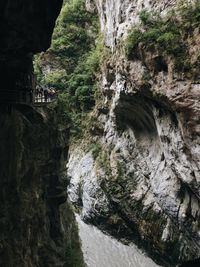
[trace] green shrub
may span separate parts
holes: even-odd
[[[196,1],[194,5],[188,3],[183,5],[175,11],[170,12],[165,18],[161,18],[157,13],[144,10],[139,15],[141,22],[140,27],[135,27],[129,32],[127,37],[125,41],[125,52],[128,59],[138,59],[142,53],[142,49],[147,51],[159,53],[166,61],[169,56],[174,62],[174,71],[190,71],[191,67],[189,56],[189,51],[187,45],[187,36],[192,33],[195,28],[200,26],[200,2]]]
[[[57,89],[58,90],[64,90],[65,86],[66,74],[64,70],[56,70],[54,71],[53,71],[47,74],[46,76],[42,78],[41,83],[47,86],[48,87],[52,87]]]
[[[163,22],[160,16],[157,12],[149,11],[145,9],[140,12],[139,17],[143,25],[149,27],[159,27],[161,26]]]
[[[42,86],[55,88],[59,95],[57,102],[59,114],[67,119],[67,116],[71,118],[72,124],[72,131],[74,135],[79,135],[81,131],[81,126],[84,115],[83,113],[89,112],[95,103],[96,79],[96,75],[103,52],[103,45],[102,38],[98,38],[99,34],[99,22],[96,14],[92,14],[85,10],[85,0],[70,0],[65,1],[60,15],[57,21],[52,40],[52,45],[48,51],[35,57],[35,72],[37,75],[37,83]],[[46,70],[48,67],[48,73]]]
[[[88,146],[87,151],[85,152],[87,152],[91,151],[94,159],[98,159],[97,158],[100,154],[102,150],[102,146],[99,142],[95,142],[97,143],[94,143]]]
[[[145,9],[141,11],[139,15],[139,17],[141,21],[144,25],[150,25],[151,23],[151,14]]]
[[[158,28],[150,28],[144,32],[143,33],[141,37],[141,41],[145,44],[147,48],[151,47],[156,43],[158,39],[161,35],[162,33],[160,29]]]
[[[135,28],[131,30],[128,35],[125,43],[125,52],[128,58],[130,59],[134,57],[136,57],[138,50],[138,45],[141,40],[142,33],[140,29]]]
[[[162,34],[156,39],[156,41],[158,44],[166,54],[170,54],[175,56],[184,52],[184,44],[181,38],[180,34],[177,34],[169,31]]]
[[[71,75],[69,79],[66,84],[68,91],[71,96],[73,96],[73,108],[77,108],[79,110],[86,111],[84,110],[89,110],[94,106],[95,102],[96,80],[96,74],[98,70],[101,57],[103,53],[103,49],[102,49],[101,45],[97,45],[95,49],[91,50],[86,56],[77,66],[73,73]]]
[[[184,1],[185,2],[180,3],[179,12],[181,15],[182,22],[184,27],[188,28],[200,26],[200,4],[199,0],[196,0],[193,4],[189,3]]]

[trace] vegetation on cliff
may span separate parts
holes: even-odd
[[[137,59],[142,59],[144,52],[150,52],[162,56],[162,61],[167,64],[169,60],[172,60],[174,64],[174,71],[181,72],[191,72],[192,67],[195,65],[199,65],[199,59],[200,55],[199,51],[190,51],[190,40],[196,38],[196,35],[199,35],[200,27],[200,4],[197,0],[194,5],[186,3],[168,13],[166,17],[161,17],[159,13],[143,10],[140,15],[141,24],[131,30],[125,42],[125,51],[128,58],[132,60]]]
[[[99,25],[97,15],[89,12],[85,9],[85,0],[71,0],[65,2],[62,10],[57,22],[53,36],[51,48],[48,51],[39,55],[35,59],[35,71],[37,78],[37,83],[41,86],[49,88],[52,87],[58,92],[58,104],[60,114],[66,117],[72,121],[72,130],[75,135],[80,133],[80,126],[84,116],[95,104],[96,80],[96,74],[98,70],[103,48],[101,37],[99,33]]]

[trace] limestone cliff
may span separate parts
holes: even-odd
[[[95,0],[86,2],[87,7],[90,11],[97,9],[100,17],[101,27],[105,37],[105,45],[112,50],[110,58],[104,61],[102,68],[102,73],[99,84],[102,95],[98,100],[83,142],[72,146],[70,151],[71,155],[68,166],[68,175],[72,178],[69,190],[71,200],[82,209],[82,214],[85,220],[97,225],[101,228],[112,233],[115,237],[137,242],[141,246],[156,260],[166,266],[175,266],[175,264],[200,257],[200,164],[200,140],[199,136],[200,132],[199,116],[200,84],[198,56],[199,46],[199,22],[189,29],[190,35],[183,34],[183,48],[187,47],[190,66],[186,68],[185,63],[177,54],[167,54],[159,47],[150,46],[140,39],[131,54],[137,50],[137,56],[126,57],[123,44],[128,34],[128,30],[138,26],[142,28],[141,34],[148,31],[148,25],[141,25],[139,16],[140,12],[154,10],[164,17],[174,8],[178,6],[179,1],[149,1]],[[174,67],[178,65],[180,69]]]

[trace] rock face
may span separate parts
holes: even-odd
[[[86,5],[91,12],[96,7],[99,13],[101,25],[102,32],[106,33],[105,34],[105,44],[110,47],[114,48],[116,44],[123,36],[127,34],[127,30],[133,25],[139,21],[138,14],[141,10],[145,9],[150,10],[155,10],[162,14],[164,14],[177,3],[177,0],[135,0],[131,1],[127,0],[122,1],[122,0],[111,1],[107,0],[86,0]]]
[[[0,265],[11,267],[73,266],[84,266],[74,215],[69,204],[67,203],[66,182],[64,174],[68,150],[68,128],[62,128],[55,108],[36,110],[31,104],[33,95],[34,81],[32,70],[32,54],[46,49],[50,44],[51,36],[56,18],[62,5],[62,0],[52,1],[45,0],[24,1],[26,0],[12,1],[3,0],[0,4],[0,19],[1,23],[0,30],[1,41],[0,48],[0,71],[1,75],[0,92],[0,108],[1,112],[0,119],[1,130],[0,137],[1,142],[0,153],[0,225],[1,229],[0,238]]]
[[[1,102],[10,100],[10,102],[31,102],[32,92],[34,81],[32,73],[32,57],[33,53],[44,51],[49,47],[55,22],[61,8],[62,0],[54,1],[50,1],[46,0],[42,1],[31,1],[33,0],[25,1],[24,0],[12,1],[2,0],[0,4],[0,19],[1,23],[0,30],[1,41],[0,46],[0,62],[1,84],[0,90]]]
[[[1,108],[1,118],[0,118],[2,130],[0,135],[2,145],[0,151],[1,158],[0,162],[1,182],[1,188],[0,192],[1,204],[0,210],[1,216],[0,222],[1,228],[1,249],[0,266],[64,266],[64,262],[66,251],[66,241],[64,237],[64,230],[60,229],[62,224],[66,232],[67,227],[71,227],[72,221],[67,225],[61,218],[61,213],[65,209],[60,205],[66,201],[66,192],[64,192],[64,182],[61,170],[64,166],[61,166],[65,156],[63,151],[67,152],[68,144],[68,129],[62,131],[57,129],[55,116],[40,113],[29,107],[17,106],[11,108],[9,112],[6,108]]]
[[[159,69],[153,59],[155,55],[146,53],[143,59],[127,60],[118,45],[122,37],[127,35],[127,30],[138,22],[138,11],[143,8],[159,10],[164,15],[179,1],[96,1],[87,1],[88,9],[93,10],[95,5],[98,10],[105,35],[106,46],[111,46],[113,53],[111,59],[106,62],[102,68],[102,77],[100,84],[103,96],[97,105],[92,118],[93,123],[86,141],[72,149],[68,167],[68,174],[72,178],[69,190],[71,200],[79,206],[82,206],[82,214],[85,220],[97,225],[101,228],[108,231],[118,238],[124,238],[128,240],[134,240],[141,246],[156,260],[166,266],[174,266],[178,263],[199,258],[200,254],[200,160],[200,123],[199,119],[200,101],[200,77],[191,78],[183,73],[177,74],[170,67],[170,61],[167,69]]]
[[[14,2],[9,0],[2,0],[0,6],[1,30],[0,28],[1,38],[0,51],[6,53],[11,56],[13,54],[18,53],[23,54],[34,53],[39,52],[48,48],[50,44],[52,34],[56,19],[60,11],[62,4],[62,0],[54,1],[50,1],[46,0],[42,1],[36,0],[37,1],[27,0],[29,1],[19,0]]]

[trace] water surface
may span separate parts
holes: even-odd
[[[160,267],[141,252],[135,245],[131,245],[127,246],[107,235],[103,233],[95,227],[90,225],[85,224],[80,218],[81,217],[77,216],[77,221],[79,226],[79,230],[80,237],[82,241],[82,247],[85,261],[88,267]]]

